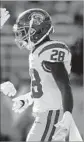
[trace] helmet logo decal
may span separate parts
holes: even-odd
[[[33,17],[33,24],[38,25],[39,25],[43,22],[44,18],[45,17],[41,14],[37,13],[33,13],[31,16],[32,19]]]

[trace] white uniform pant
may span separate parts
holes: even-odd
[[[27,137],[26,142],[29,141],[51,141],[52,139],[52,135],[53,137],[56,127],[54,125],[58,122],[60,111],[58,110],[51,110],[49,111],[48,111],[41,113],[37,116],[33,125]]]

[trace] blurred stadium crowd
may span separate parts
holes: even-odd
[[[73,91],[74,99],[75,106],[73,114],[78,124],[78,126],[82,135],[83,138],[84,136],[84,129],[81,122],[83,119],[82,117],[84,112],[83,109],[83,94],[82,86],[83,64],[83,1],[2,1],[1,3],[1,7],[5,7],[10,12],[11,16],[7,23],[5,25],[1,32],[1,53],[0,51],[1,59],[1,71],[0,82],[3,82],[9,80],[14,84],[17,90],[17,96],[24,94],[30,90],[30,78],[28,70],[29,66],[28,65],[28,54],[26,50],[20,51],[22,50],[18,49],[14,41],[14,35],[12,29],[13,24],[14,24],[19,13],[31,8],[41,8],[47,11],[51,16],[55,31],[53,35],[51,35],[51,38],[55,40],[60,40],[66,43],[69,47],[72,53],[72,72],[70,77]],[[32,107],[27,109],[23,114],[16,114],[11,110],[12,104],[11,97],[10,99],[6,97],[1,95],[1,141],[17,140],[20,141],[25,140],[26,135],[30,128],[34,120],[34,119],[31,112],[32,112]],[[79,114],[83,114],[80,116],[79,118]]]

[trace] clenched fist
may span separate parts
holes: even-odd
[[[13,84],[9,81],[6,82],[1,84],[0,85],[0,91],[5,95],[9,96],[9,97],[17,95],[16,94],[16,90]]]

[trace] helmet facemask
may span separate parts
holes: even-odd
[[[16,23],[13,27],[13,30],[15,34],[15,41],[17,45],[20,49],[27,48],[28,50],[32,50],[30,49],[33,48],[34,44],[31,40],[31,37],[34,33],[35,35],[35,30],[29,26],[23,26],[25,27],[21,26],[23,27],[20,26],[19,29],[17,24]]]

